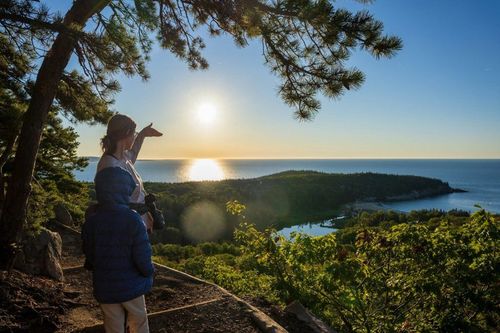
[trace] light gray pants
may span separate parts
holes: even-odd
[[[99,304],[104,314],[104,326],[106,333],[125,333],[125,320],[130,333],[149,333],[148,322],[144,295],[143,295],[126,302],[115,304]]]

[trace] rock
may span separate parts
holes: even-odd
[[[73,226],[74,224],[73,220],[71,215],[64,205],[62,203],[58,203],[54,208],[54,212],[56,216],[57,221],[65,225],[69,226]]]
[[[291,313],[295,315],[298,319],[304,322],[314,331],[318,333],[337,333],[329,327],[324,322],[317,318],[298,301],[294,301],[285,308],[285,312]]]
[[[62,241],[60,235],[45,228],[41,228],[40,234],[34,235],[24,235],[21,242],[22,247],[15,260],[14,267],[20,270],[33,275],[46,275],[59,281],[63,281],[64,277],[62,268],[60,263],[62,252]]]

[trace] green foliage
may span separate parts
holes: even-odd
[[[91,98],[88,85],[82,85],[84,79],[76,73],[64,75],[61,84],[62,88],[71,81],[73,92],[61,99],[51,109],[47,117],[47,123],[43,130],[32,182],[32,191],[28,201],[27,230],[35,231],[38,227],[49,219],[54,217],[54,207],[60,203],[65,205],[76,221],[82,220],[86,204],[88,200],[88,191],[85,185],[77,181],[72,174],[73,170],[81,170],[87,166],[87,160],[76,155],[78,144],[78,136],[72,127],[64,127],[61,120],[57,115],[60,110],[65,114],[72,114],[75,119],[99,120],[104,121],[101,117],[108,115],[107,111],[103,110],[102,101],[94,98],[93,102],[88,102]],[[17,143],[23,120],[31,95],[32,84],[31,80],[36,63],[36,52],[22,39],[26,36],[22,35],[15,42],[4,34],[0,34],[0,139],[0,147],[2,154],[0,158],[0,206],[4,198],[5,185],[12,172],[13,159],[17,149]],[[96,107],[95,113],[85,114],[85,109]]]
[[[32,183],[32,191],[28,200],[27,230],[35,231],[41,224],[54,217],[54,207],[62,202],[76,221],[81,221],[88,201],[87,186],[77,181],[73,175],[73,170],[81,170],[87,166],[87,159],[76,156],[78,145],[78,136],[72,127],[64,127],[57,113],[62,111],[66,115],[72,115],[73,120],[104,121],[110,114],[101,100],[91,93],[88,82],[76,73],[64,74],[60,85],[61,89],[73,89],[71,93],[62,94],[56,103],[48,113],[46,126],[44,127],[38,152]],[[3,202],[5,185],[12,172],[13,159],[17,149],[17,143],[23,120],[31,95],[32,84],[31,80],[36,63],[36,52],[27,44],[23,43],[23,34],[13,44],[7,35],[0,34],[0,151],[0,206]]]
[[[54,209],[57,204],[63,204],[68,210],[76,222],[82,222],[85,210],[89,202],[87,185],[77,181],[73,174],[73,170],[81,170],[86,167],[88,163],[86,158],[78,157],[76,153],[78,145],[78,134],[70,127],[66,128],[62,126],[62,122],[54,113],[50,113],[47,127],[45,128],[40,145],[32,186],[34,190],[29,197],[28,228],[39,225],[54,217]]]
[[[270,228],[260,232],[254,225],[243,222],[234,235],[240,247],[229,243],[208,243],[195,246],[155,245],[154,250],[157,260],[214,282],[238,294],[262,297],[276,303],[285,304],[293,300],[298,300],[340,332],[490,332],[498,329],[499,315],[497,300],[500,262],[498,248],[500,244],[499,219],[482,210],[464,219],[461,212],[439,213],[441,217],[432,217],[437,211],[411,212],[402,223],[394,223],[386,229],[376,226],[351,226],[347,230],[355,235],[352,242],[339,241],[337,232],[318,237],[295,232],[288,240]],[[382,215],[394,217],[393,213],[372,213],[373,220],[380,220]],[[422,217],[440,220],[432,225],[422,221]],[[419,222],[407,220],[415,217],[420,218]],[[366,214],[364,220],[371,219]]]
[[[26,108],[26,104],[28,99],[28,94],[26,84],[27,77],[32,69],[32,63],[34,58],[27,47],[19,46],[20,50],[8,43],[8,38],[0,34],[0,147],[3,147],[0,162],[0,172],[11,153],[17,139],[21,124],[22,116]]]
[[[240,216],[244,218],[243,213],[246,209],[246,206],[240,203],[240,202],[236,200],[233,200],[226,202],[226,211],[233,215]]]
[[[364,211],[341,222],[336,225],[344,230],[351,227],[357,228],[360,227],[380,227],[386,229],[394,225],[402,223],[424,223],[429,226],[437,225],[441,223],[441,221],[445,220],[453,224],[461,224],[465,222],[471,214],[466,211],[455,210],[445,211],[434,209],[428,210],[418,210],[407,213],[391,211],[382,211],[370,212]]]
[[[234,244],[225,242],[220,243],[206,242],[195,245],[187,245],[183,246],[175,244],[155,244],[152,246],[154,255],[164,257],[167,261],[177,262],[197,256],[210,256],[220,254],[229,254],[235,256],[240,256],[240,248]]]
[[[62,19],[59,15],[51,13],[45,5],[36,2],[24,0],[17,1],[7,0],[0,5],[0,92],[6,98],[13,99],[6,103],[10,108],[17,104],[22,104],[20,112],[25,112],[30,99],[37,69],[41,62],[39,61],[48,51],[55,37],[55,32],[71,30],[61,24]],[[110,83],[104,84],[98,83],[74,70],[70,72],[64,72],[60,80],[52,109],[62,113],[72,122],[105,123],[112,114],[108,109],[113,100],[109,96],[114,92],[118,91],[119,87]],[[19,131],[21,121],[18,119],[16,126],[9,128]],[[93,88],[99,86],[98,91]],[[2,97],[2,102],[6,100]]]
[[[202,243],[194,246],[190,245],[183,246],[172,244],[157,244],[153,245],[153,260],[162,264],[170,266],[211,281],[228,289],[240,295],[247,295],[264,297],[272,301],[279,302],[278,296],[272,288],[274,284],[272,276],[260,274],[258,271],[250,269],[244,264],[245,259],[241,254],[240,247],[235,244],[223,242],[225,243]]]
[[[93,125],[98,124],[106,124],[108,120],[112,115],[109,108],[113,100],[107,99],[112,90],[118,90],[118,87],[109,87],[107,92],[102,92],[98,95],[93,89],[92,82],[81,75],[77,71],[64,72],[59,84],[55,99],[55,105],[67,119],[73,122],[86,122]]]
[[[334,233],[321,237],[314,237],[295,233],[290,241],[272,232],[260,232],[251,225],[243,225],[236,235],[242,246],[243,255],[254,259],[254,264],[258,271],[276,278],[273,287],[284,300],[297,299],[336,328],[346,332],[412,332],[435,331],[454,332],[459,331],[486,332],[495,330],[499,321],[497,305],[499,260],[499,221],[484,211],[476,212],[466,223],[455,227],[444,220],[434,229],[425,225],[404,223],[392,226],[389,230],[359,228],[354,246],[339,244]]]
[[[236,269],[235,258],[224,258],[221,256],[210,256],[204,261],[200,276],[226,288],[237,294],[244,296],[262,297],[272,301],[279,302],[279,297],[273,288],[274,282],[274,278],[269,275],[260,274],[254,270],[244,270]]]
[[[167,227],[161,230],[155,230],[153,234],[151,235],[151,239],[152,243],[157,243],[178,244],[182,244],[183,242],[183,238],[182,233],[178,228],[172,227]]]
[[[55,217],[54,210],[54,203],[57,199],[57,190],[53,181],[43,181],[41,182],[33,182],[32,191],[28,204],[27,217],[28,223],[25,227],[25,231],[29,233],[37,233],[42,225],[49,219]]]

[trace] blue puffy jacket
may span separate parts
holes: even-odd
[[[86,257],[86,266],[93,271],[93,282],[94,296],[99,303],[109,304],[129,301],[150,291],[152,286],[154,269],[151,259],[152,252],[145,226],[139,214],[128,207],[129,199],[136,185],[131,175],[124,169],[117,167],[110,167],[102,170],[96,174],[95,181],[96,196],[99,204],[95,212],[87,217],[82,229],[83,250]]]

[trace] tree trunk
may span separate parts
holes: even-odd
[[[18,146],[14,160],[12,176],[8,184],[7,191],[0,221],[0,269],[10,269],[15,255],[16,244],[21,233],[26,215],[27,204],[31,189],[31,183],[42,132],[47,118],[48,112],[56,93],[57,87],[64,69],[67,65],[76,43],[75,37],[65,32],[60,32],[56,38],[51,48],[47,53],[39,70],[29,106],[23,118],[23,124],[20,134]],[[76,0],[64,18],[63,24],[74,29],[83,29],[88,19],[95,13],[100,11],[108,4],[110,0]]]

